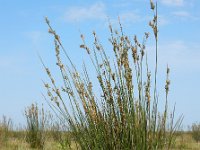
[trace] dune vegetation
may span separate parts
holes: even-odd
[[[157,4],[150,0],[150,12],[153,16],[149,23],[149,31],[144,33],[142,42],[135,34],[134,36],[125,34],[119,17],[118,21],[119,29],[114,29],[111,23],[108,20],[110,37],[108,39],[111,49],[107,50],[102,44],[95,31],[92,33],[94,38],[92,42],[92,46],[88,46],[84,34],[80,35],[82,42],[80,48],[85,50],[91,63],[87,64],[83,63],[82,70],[78,70],[75,63],[68,55],[69,51],[66,50],[58,34],[51,25],[50,21],[46,17],[45,20],[50,34],[54,39],[56,63],[59,70],[60,79],[56,79],[41,57],[39,57],[49,79],[43,83],[47,93],[43,95],[50,109],[46,110],[37,104],[33,103],[24,110],[24,116],[26,120],[26,125],[18,129],[13,127],[12,120],[4,116],[0,122],[0,149],[41,149],[54,150],[61,149],[100,150],[131,150],[192,149],[198,149],[200,138],[199,124],[193,124],[190,131],[181,131],[180,128],[183,117],[181,116],[175,121],[175,107],[168,106],[168,98],[170,86],[170,69],[166,64],[165,94],[165,99],[159,99],[157,87],[159,78],[157,74],[158,70],[158,41],[159,37],[158,30],[158,21]],[[148,48],[146,45],[150,36],[154,39],[155,66],[150,66],[148,59]],[[159,104],[164,104],[164,109],[160,111]],[[87,66],[93,67],[94,72],[91,72]],[[96,77],[96,81],[91,80],[91,76]]]

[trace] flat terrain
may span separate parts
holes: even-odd
[[[2,141],[0,144],[0,150],[33,150],[35,149],[31,149],[27,143],[26,144],[25,140],[21,133],[18,133],[22,135],[19,136],[18,137],[16,132],[15,135],[7,139],[7,141],[3,143]],[[200,150],[200,143],[195,142],[192,138],[191,134],[187,133],[179,133],[177,137],[176,144],[173,149],[174,150]],[[46,141],[45,148],[47,150],[57,150],[61,149],[59,143],[54,141],[51,137],[50,139]],[[74,145],[72,143],[72,147],[75,147],[76,146]],[[73,148],[75,149],[77,148]]]
[[[176,144],[174,150],[176,149],[177,150],[200,150],[200,143],[198,143],[195,141],[193,139],[191,135],[192,134],[186,133],[180,133],[177,137]]]

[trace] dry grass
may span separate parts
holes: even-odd
[[[199,150],[200,148],[200,143],[196,142],[192,137],[192,134],[189,132],[184,132],[180,133],[177,137],[176,142],[176,146],[175,144],[174,150]]]
[[[194,141],[190,132],[182,132],[180,133],[179,133],[176,140],[176,145],[171,149],[174,150],[199,150],[200,148],[200,143],[195,142],[195,139]],[[8,138],[8,140],[6,144],[0,147],[0,150],[35,150],[37,149],[30,148],[29,144],[27,144],[25,140],[22,137],[21,132],[15,132],[14,134],[10,134],[10,135],[19,134],[19,136],[12,137],[12,136]],[[59,150],[61,149],[58,142],[54,141],[52,137],[51,139],[50,138],[46,143],[45,150]],[[77,150],[76,149],[75,143],[72,143],[72,146],[71,146],[73,150]]]
[[[51,133],[54,131],[49,131],[45,133],[47,135],[44,147],[32,148],[32,147],[26,140],[27,131],[24,128],[24,131],[9,131],[9,135],[7,135],[7,139],[6,142],[0,144],[0,150],[38,150],[42,149],[47,150],[64,150],[68,148],[62,148],[60,141],[59,141],[52,136],[55,136],[55,134]],[[72,140],[71,143],[71,148],[74,150],[76,150],[75,145],[75,144]],[[62,135],[67,134],[67,135],[70,133],[62,132],[61,133]]]

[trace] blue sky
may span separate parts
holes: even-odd
[[[131,36],[137,34],[141,39],[143,32],[152,30],[147,26],[152,14],[149,7],[149,0],[101,0],[97,1],[91,0],[76,0],[72,1],[66,0],[30,1],[20,0],[16,1],[6,0],[0,0],[0,105],[0,116],[5,115],[11,117],[17,124],[24,121],[23,116],[23,112],[24,108],[33,102],[46,103],[41,96],[41,92],[45,93],[42,83],[42,80],[48,79],[37,56],[37,52],[39,52],[45,63],[56,73],[53,39],[48,33],[48,28],[43,18],[47,15],[53,26],[60,36],[72,60],[80,65],[85,57],[85,52],[79,48],[79,44],[81,44],[80,31],[85,35],[88,42],[92,42],[92,31],[95,30],[104,44],[108,44],[107,39],[109,35],[108,28],[108,16],[114,27],[117,27],[117,17],[120,16],[125,33]],[[171,81],[170,96],[170,106],[172,107],[176,102],[176,115],[184,114],[184,120],[183,125],[186,126],[192,123],[200,120],[199,113],[200,100],[199,96],[200,90],[200,28],[200,0],[158,0],[159,24],[159,90],[161,98],[164,91],[165,67],[169,64],[171,71],[170,77]],[[148,47],[153,52],[153,44],[150,40]]]

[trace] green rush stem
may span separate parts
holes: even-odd
[[[156,62],[155,66],[156,64],[155,69],[155,81],[154,94],[154,99],[156,99],[156,95],[157,89],[156,90],[157,84],[157,71],[158,57],[158,42],[157,37],[155,37],[156,41]],[[156,33],[157,31],[157,2],[156,4]]]
[[[156,46],[156,62],[155,66],[156,64],[155,69],[155,80],[154,84],[155,82],[154,91],[154,100],[156,106],[157,104],[157,100],[156,96],[157,90],[157,71],[158,57],[158,37],[157,39],[158,33],[155,34]],[[155,13],[156,17],[156,32],[158,32],[157,27],[157,1],[156,3],[156,15]],[[156,108],[155,111],[155,119],[154,117],[155,120],[154,120],[156,124],[156,122],[157,118],[156,120],[157,117],[156,118],[157,110]],[[154,125],[154,132],[155,134],[156,126],[156,125]]]

